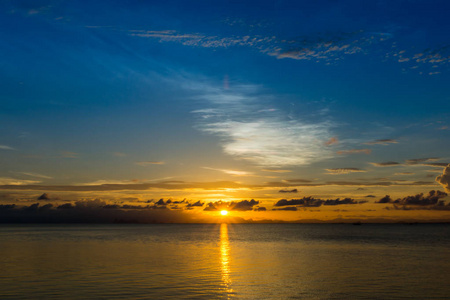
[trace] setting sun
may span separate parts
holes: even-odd
[[[226,216],[228,213],[228,211],[227,210],[223,210],[220,212],[222,216]]]

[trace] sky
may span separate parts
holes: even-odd
[[[7,0],[0,3],[0,215],[6,220],[36,221],[49,220],[68,221],[75,215],[84,220],[83,211],[94,209],[94,220],[134,220],[140,222],[212,222],[225,220],[239,222],[347,222],[449,221],[450,215],[450,150],[450,26],[448,1],[395,0],[391,1],[180,1],[121,1]],[[231,212],[225,218],[218,214],[223,208]]]

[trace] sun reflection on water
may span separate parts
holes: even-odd
[[[229,261],[230,263],[230,247],[228,235],[228,224],[224,223],[222,223],[220,229],[220,242],[221,262],[221,266],[222,280],[225,287],[226,291],[229,295],[231,295],[233,291],[231,287],[230,270]]]

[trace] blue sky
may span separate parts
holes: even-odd
[[[316,195],[364,197],[369,192],[381,196],[387,193],[402,195],[442,188],[434,179],[450,161],[450,85],[449,5],[446,1],[106,1],[4,1],[0,6],[0,127],[0,185],[42,186],[26,188],[37,192],[59,185],[75,190],[72,186],[143,183],[196,185],[202,183],[229,182],[231,195],[218,184],[216,194],[198,190],[203,198],[212,200],[244,197],[276,199],[278,190],[291,180],[302,179],[321,185],[306,192]],[[186,190],[180,187],[177,191],[146,189],[152,196],[182,197]],[[375,185],[366,193],[355,190],[380,181],[389,185]],[[238,194],[232,190],[235,183],[247,187]],[[269,187],[255,191],[247,185]]]

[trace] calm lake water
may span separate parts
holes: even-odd
[[[359,226],[339,224],[224,224],[196,225],[0,225],[0,299],[7,299],[230,299],[440,299],[450,299],[450,226],[441,224],[427,225],[365,225]]]

